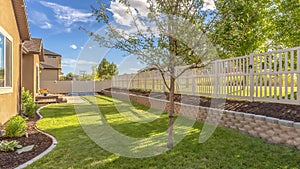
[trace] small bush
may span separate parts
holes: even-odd
[[[37,105],[34,100],[31,93],[27,90],[26,92],[24,88],[22,90],[22,109],[24,113],[27,117],[32,117],[34,116],[37,109],[38,109]]]
[[[8,152],[9,151],[14,151],[15,148],[20,148],[23,146],[21,145],[20,145],[18,141],[2,141],[0,144],[0,151]]]
[[[8,121],[8,122],[5,129],[6,136],[11,137],[18,137],[23,135],[27,127],[26,123],[26,119],[18,115],[13,117]]]

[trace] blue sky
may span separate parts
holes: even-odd
[[[104,26],[100,24],[91,16],[91,5],[97,6],[96,0],[48,0],[25,0],[30,29],[32,37],[43,39],[44,47],[45,48],[62,55],[62,69],[63,73],[73,72],[77,61],[80,54],[83,55],[81,51],[85,47],[87,48],[92,47],[97,47],[96,43],[90,46],[84,46],[90,38],[83,30],[79,30],[79,26],[83,26],[89,30],[96,31]],[[120,54],[120,52],[110,51],[106,57],[109,60],[117,64],[120,64],[124,58]],[[94,61],[87,62],[88,68],[97,63]],[[102,56],[97,56],[99,61]]]
[[[83,30],[79,30],[80,25],[84,27],[88,30],[104,35],[104,24],[99,24],[92,15],[91,6],[97,7],[96,0],[25,0],[29,24],[32,37],[37,38],[43,38],[44,48],[62,55],[62,70],[64,74],[71,72],[77,73],[83,71],[90,73],[92,65],[98,65],[102,58],[104,57],[118,65],[120,74],[127,73],[133,73],[146,66],[137,61],[137,56],[130,56],[124,57],[124,53],[113,49],[109,49],[101,47],[88,36]],[[130,32],[134,31],[132,21],[132,17],[127,13],[128,7],[116,0],[112,1],[106,0],[102,3],[106,3],[111,13],[112,22],[125,27],[125,31]],[[142,17],[146,17],[148,13],[148,5],[147,0],[129,0],[133,13]],[[203,0],[204,4],[202,10],[212,10],[216,8],[213,0]],[[147,27],[142,24],[142,29]]]

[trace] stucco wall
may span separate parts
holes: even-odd
[[[42,69],[40,74],[41,80],[42,81],[58,80],[59,80],[59,70],[53,69]]]
[[[45,60],[44,63],[57,67],[59,67],[60,69],[61,65],[61,56],[53,56],[57,58],[51,58],[47,57],[50,55],[45,55],[44,60]]]
[[[19,75],[20,53],[20,48],[19,46],[20,42],[20,38],[16,21],[12,4],[12,2],[8,0],[1,0],[0,3],[0,25],[13,39],[13,62],[12,75],[13,73],[12,86],[13,92],[5,94],[0,94],[0,123],[4,123],[5,122],[11,117],[17,114],[18,98],[19,97],[18,93],[19,79],[20,75]]]
[[[33,95],[35,98],[36,94],[37,92],[38,94],[37,87],[38,83],[37,82],[38,79],[36,78],[39,71],[36,70],[36,66],[39,65],[39,55],[37,54],[29,54],[27,55],[23,55],[23,59],[22,74],[22,85],[25,89],[30,91]]]
[[[232,111],[221,110],[198,106],[176,103],[175,106],[175,112],[183,115],[190,118],[208,122],[214,124],[240,131],[246,133],[255,137],[259,137],[265,141],[277,144],[284,144],[290,146],[296,146],[300,151],[300,123],[286,120],[282,120],[275,118]],[[117,93],[104,90],[102,91],[105,95],[112,96],[119,99],[132,101],[158,109],[168,111],[169,107],[168,105],[168,101],[151,98],[130,94],[130,95],[123,93]]]

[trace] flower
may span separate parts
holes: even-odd
[[[48,94],[49,92],[50,91],[46,88],[45,89],[41,89],[39,92],[41,93],[39,94]]]

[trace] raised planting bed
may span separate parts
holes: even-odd
[[[36,130],[35,126],[36,122],[40,118],[36,117],[32,118],[27,121],[27,125],[28,127],[26,131],[28,133],[28,137],[25,135],[21,137],[10,138],[4,137],[0,137],[0,141],[5,140],[9,141],[14,140],[20,142],[18,143],[24,147],[30,145],[34,145],[34,148],[30,151],[19,154],[15,151],[8,152],[4,152],[0,151],[0,168],[7,169],[11,169],[17,167],[22,164],[32,159],[42,153],[49,147],[50,147],[52,143],[52,139]],[[5,126],[0,127],[3,129],[4,127]]]
[[[204,97],[200,96],[184,95],[175,94],[175,102],[177,102],[205,107],[218,108],[226,110],[241,112],[272,117],[280,119],[293,121],[296,122],[300,122],[300,102],[299,105],[282,104],[276,103],[254,102],[244,101],[240,100],[218,99],[213,99],[213,105],[211,98]],[[168,100],[168,93],[164,93],[152,92],[154,93],[130,89],[129,93],[148,97],[148,96],[159,99]],[[113,91],[116,92],[127,93],[129,90],[121,89],[115,89],[114,87]],[[180,97],[184,97],[183,101]],[[105,89],[109,91],[112,89]]]

